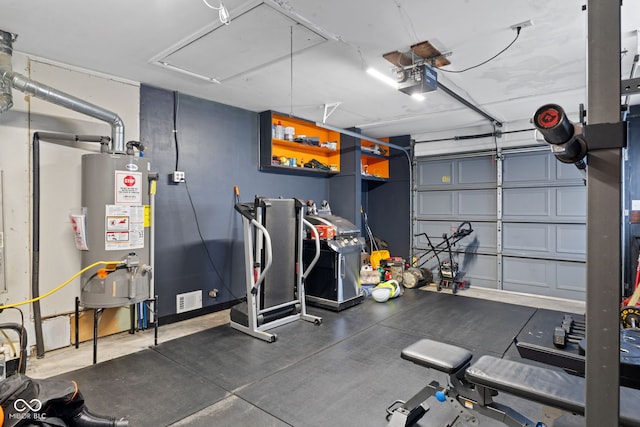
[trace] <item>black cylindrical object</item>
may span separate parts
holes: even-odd
[[[537,130],[541,132],[547,142],[551,144],[563,144],[569,141],[574,136],[574,128],[573,124],[567,117],[562,107],[555,104],[546,104],[538,109],[534,115],[533,122]]]
[[[586,156],[587,150],[587,144],[583,137],[578,135],[561,146],[560,151],[553,150],[555,157],[560,161],[564,163],[575,163],[580,169],[584,169],[584,165],[580,165],[582,159]]]

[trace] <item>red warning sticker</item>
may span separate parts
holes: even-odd
[[[142,205],[142,172],[137,172],[123,171],[115,170],[115,204],[122,205]]]
[[[536,120],[539,127],[550,128],[558,124],[560,120],[560,113],[557,109],[550,107],[543,111],[537,116]]]

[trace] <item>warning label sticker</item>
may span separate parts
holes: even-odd
[[[136,205],[142,205],[142,172],[123,171],[115,170],[115,204]]]
[[[118,217],[108,216],[107,219],[107,231],[129,231],[129,217],[124,217],[116,216]]]
[[[129,233],[127,232],[106,232],[107,242],[128,242],[129,240]]]
[[[144,248],[144,206],[124,205],[106,205],[105,210],[105,250],[127,250]]]

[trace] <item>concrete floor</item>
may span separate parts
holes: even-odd
[[[92,365],[93,358],[93,346],[92,341],[80,343],[78,350],[73,346],[47,352],[43,358],[37,359],[33,353],[28,360],[26,375],[35,378],[46,378]],[[153,346],[154,336],[154,329],[139,331],[134,335],[124,332],[98,339],[97,359],[98,363],[142,350]],[[224,324],[229,323],[229,309],[218,312],[166,325],[161,325],[158,329],[158,343],[169,341],[187,335]]]
[[[35,378],[46,378],[75,370],[92,364],[93,352],[92,342],[80,343],[79,350],[72,346],[46,353],[42,359],[38,359],[33,356],[28,360],[26,375]],[[585,314],[585,302],[560,299],[481,288],[470,288],[459,291],[458,296],[464,298],[478,298],[514,304],[578,314]],[[109,360],[145,349],[153,345],[153,328],[133,335],[126,332],[98,339],[97,362]],[[158,332],[158,343],[164,342],[230,322],[229,321],[229,310],[222,311],[167,325],[160,325]],[[435,285],[422,287],[421,290],[436,292]],[[441,292],[451,292],[445,289]]]

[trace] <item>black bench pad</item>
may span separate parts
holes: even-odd
[[[585,403],[585,378],[574,376],[561,371],[555,371],[518,362],[489,356],[481,356],[475,363],[466,370],[465,376],[470,382],[547,405],[583,415]],[[640,391],[621,386],[620,393],[620,425],[625,426],[640,427]]]
[[[444,343],[427,339],[422,339],[404,349],[401,354],[402,358],[413,362],[424,367],[433,368],[449,374],[457,371],[469,363],[472,357],[472,353],[465,349]]]

